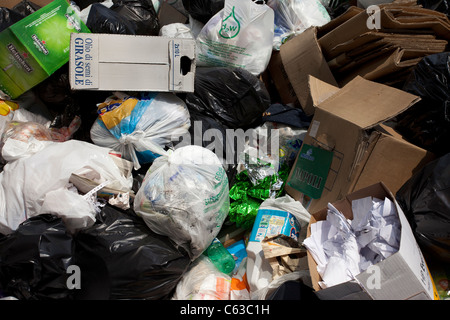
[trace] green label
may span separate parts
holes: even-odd
[[[331,164],[333,156],[333,152],[309,145],[304,144],[301,150],[291,178],[288,184],[291,187],[314,199],[320,198],[322,194]]]
[[[81,32],[89,33],[89,30],[80,19],[66,0],[55,0],[46,6],[26,17],[9,28],[41,65],[44,70],[50,75],[57,70],[69,60],[70,40],[70,34],[74,32],[78,33]]]
[[[235,14],[235,7],[233,6],[231,13],[224,19],[222,21],[221,30],[219,31],[219,35],[223,38],[227,39],[231,39],[235,37],[239,34],[240,30],[240,23],[236,17]]]

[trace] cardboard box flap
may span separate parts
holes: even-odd
[[[311,96],[309,94],[309,84],[307,75],[311,75],[332,85],[338,86],[336,81],[328,66],[328,65],[322,54],[321,48],[318,44],[316,36],[316,28],[313,27],[308,29],[301,34],[289,40],[280,47],[280,54],[283,65],[290,82],[303,109],[307,115],[312,115],[314,112]]]
[[[314,76],[309,75],[308,78],[309,85],[309,89],[311,94],[312,101],[314,106],[318,105],[329,98],[340,90],[337,86],[330,85],[330,84],[323,81],[314,77]]]
[[[317,32],[318,38],[319,38],[329,32],[349,19],[353,17],[365,9],[354,6],[350,6],[346,11],[337,17],[333,19],[326,24],[317,28]]]
[[[397,115],[407,109],[412,105],[421,99],[417,96],[413,95],[398,89],[381,84],[366,80],[358,76],[351,81],[339,91],[323,102],[318,107],[356,124],[364,129],[368,129]]]

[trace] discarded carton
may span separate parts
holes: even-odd
[[[69,61],[69,54],[70,34],[81,32],[90,32],[66,0],[55,0],[4,30],[0,34],[0,94],[7,97],[14,99],[44,80]]]
[[[351,201],[370,196],[380,199],[389,198],[395,205],[401,226],[400,246],[398,251],[375,265],[380,268],[376,275],[373,270],[367,270],[355,276],[356,279],[323,289],[319,287],[320,276],[317,271],[317,265],[309,251],[308,254],[308,263],[313,287],[317,296],[324,300],[346,300],[350,299],[357,300],[430,300],[434,299],[439,300],[439,296],[437,292],[425,261],[420,249],[416,242],[410,226],[407,219],[392,193],[383,183],[377,183],[354,192],[337,201],[332,203],[347,219],[353,219]],[[311,236],[311,225],[318,221],[327,219],[327,206],[312,215],[308,228],[307,237]],[[374,276],[379,276],[376,286],[373,280]]]
[[[285,189],[293,198],[300,201],[310,212],[314,212],[326,206],[328,202],[332,202],[343,197],[355,190],[382,181],[394,193],[417,171],[434,158],[431,153],[407,142],[387,126],[381,127],[379,125],[395,116],[408,108],[421,98],[394,88],[357,77],[342,89],[337,88],[311,78],[312,97],[317,104],[314,116],[287,181]],[[318,148],[324,152],[333,153],[331,162],[324,168],[324,156],[316,153],[312,148]],[[310,161],[307,165],[301,164]]]
[[[194,92],[195,63],[195,40],[191,39],[172,38],[157,36],[151,36],[112,34],[87,34],[82,33],[71,36],[70,59],[69,63],[70,83],[73,90],[134,91],[179,92]]]

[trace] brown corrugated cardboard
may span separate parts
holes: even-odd
[[[300,103],[306,114],[311,115],[315,112],[308,87],[308,76],[311,75],[332,85],[342,87],[357,76],[380,82],[385,81],[390,84],[399,83],[405,80],[408,71],[420,61],[425,55],[447,51],[450,35],[450,23],[448,18],[442,13],[410,5],[388,4],[381,6],[380,17],[381,29],[370,29],[367,25],[370,16],[365,10],[355,9],[347,11],[344,15],[319,28],[314,27],[290,39],[280,47],[281,62],[290,83]],[[286,80],[281,85],[287,87]]]
[[[376,126],[392,118],[405,110],[418,101],[418,97],[397,89],[357,77],[342,89],[338,90],[334,87],[315,79],[311,80],[312,95],[317,103],[313,119],[303,143],[300,153],[305,145],[311,145],[333,152],[333,158],[321,197],[313,200],[294,188],[296,176],[298,157],[286,182],[286,191],[294,198],[301,201],[310,212],[314,212],[326,206],[327,202],[332,202],[343,197],[354,190],[383,180],[391,191],[396,192],[401,185],[426,163],[434,158],[430,153],[409,143],[385,130],[377,130]]]
[[[298,100],[295,91],[290,82],[283,64],[279,51],[273,51],[267,68],[266,72],[273,82],[282,103],[287,104],[291,104],[298,105]]]
[[[396,300],[421,299],[430,300],[439,298],[425,261],[420,249],[415,240],[413,233],[406,217],[391,191],[382,182],[373,184],[349,194],[332,203],[347,219],[354,219],[351,204],[353,200],[371,196],[380,199],[388,198],[395,204],[401,225],[400,246],[399,251],[375,265],[380,268],[380,282],[378,287],[372,287],[369,280],[372,275],[371,272],[366,271],[356,275],[355,280],[342,283],[322,290],[318,283],[321,279],[317,271],[317,265],[309,251],[308,254],[308,262],[312,283],[318,297],[322,299],[343,300],[353,299]],[[306,237],[311,236],[311,225],[321,220],[325,220],[327,215],[326,207],[312,214]]]
[[[311,28],[294,38],[295,40],[289,40],[280,47],[280,54],[283,65],[290,82],[303,109],[308,116],[314,114],[314,109],[308,87],[308,75],[311,75],[332,85],[338,86],[332,74],[318,44],[316,36],[316,28]]]

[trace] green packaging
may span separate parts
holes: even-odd
[[[79,33],[91,33],[89,30],[66,0],[54,0],[54,1],[14,24],[0,33],[0,87],[1,93],[11,99],[15,99],[47,78],[69,61],[70,39],[70,34],[74,32]]]

